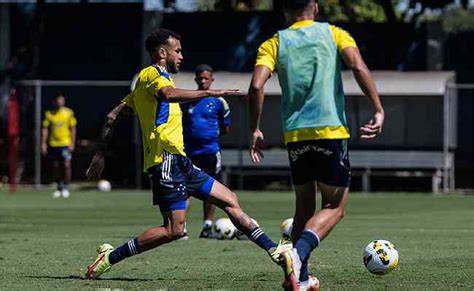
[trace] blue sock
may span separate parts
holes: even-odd
[[[135,238],[128,241],[121,246],[112,251],[109,256],[109,263],[111,264],[115,264],[128,257],[139,254],[138,242],[138,238]]]
[[[305,229],[296,243],[295,247],[301,260],[301,262],[307,262],[308,259],[312,250],[318,246],[320,242],[320,240],[317,234],[311,230],[309,229]]]
[[[306,261],[302,262],[302,264],[300,272],[300,276],[299,281],[302,282],[309,280],[308,263],[309,256],[308,259]]]
[[[249,236],[249,239],[268,252],[270,249],[277,246],[277,244],[270,239],[259,227],[256,227],[251,233]]]

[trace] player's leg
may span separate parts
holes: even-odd
[[[294,244],[300,236],[304,229],[306,224],[311,217],[315,214],[316,202],[316,196],[317,190],[315,181],[312,180],[302,185],[294,185],[295,189],[296,198],[295,205],[295,212],[291,237]],[[300,282],[305,282],[309,280],[308,263],[309,257],[304,261],[302,261],[301,269],[299,279]]]
[[[70,196],[69,190],[69,186],[71,179],[72,166],[71,165],[71,159],[65,159],[62,163],[62,171],[61,171],[63,175],[62,182],[62,188],[61,193],[62,197],[67,198]]]
[[[202,238],[211,238],[212,236],[212,229],[215,211],[216,207],[212,204],[208,202],[203,202],[203,227],[200,233],[199,237]]]
[[[62,162],[62,160],[58,148],[54,147],[50,147],[48,150],[48,154],[50,158],[51,163],[51,167],[54,179],[56,183],[56,189],[53,193],[53,197],[56,198],[61,197],[61,192],[63,187],[62,178],[62,170],[60,166]]]
[[[165,221],[162,226],[151,228],[144,231],[137,237],[128,241],[112,252],[109,258],[110,263],[113,264],[117,263],[126,258],[149,250],[178,239],[184,236],[184,229],[186,218],[186,210],[182,209],[163,214]]]
[[[275,254],[271,258],[279,257],[279,251],[287,246],[282,246],[278,249],[278,245],[269,238],[252,220],[240,207],[236,194],[222,184],[211,177],[200,169],[194,166],[188,158],[182,157],[182,170],[186,176],[186,183],[189,194],[199,199],[215,205],[223,210],[228,216],[236,228],[249,237],[249,239],[264,249],[270,254]]]
[[[190,158],[193,164],[200,169],[210,176],[217,180],[220,180],[217,176],[217,160],[216,155],[212,154],[207,154],[203,155],[197,155]],[[203,201],[202,212],[203,210],[203,226],[199,236],[201,238],[212,238],[212,229],[214,217],[215,209],[216,208],[213,204]]]
[[[319,182],[317,182],[322,194],[322,207],[307,223],[305,227],[310,229],[317,233],[320,239],[323,240],[344,216],[345,212],[345,206],[348,200],[349,192],[349,187],[332,186]]]
[[[129,240],[119,247],[115,249],[109,244],[102,244],[97,248],[98,256],[94,262],[89,266],[86,275],[87,278],[94,279],[106,272],[110,270],[111,266],[127,258],[176,240],[184,236],[184,228],[186,217],[186,202],[180,204],[184,209],[169,212],[164,214],[165,222],[162,226],[151,228],[142,232],[139,236]]]
[[[184,230],[186,217],[187,199],[186,190],[187,192],[186,183],[177,162],[179,156],[164,153],[164,159],[163,163],[150,169],[149,172],[152,184],[153,200],[153,205],[159,205],[161,213],[165,219],[164,225],[146,230],[138,236],[128,241],[115,250],[111,245],[106,244],[99,246],[98,250],[99,254],[96,260],[88,267],[87,278],[96,278],[110,269],[112,265],[117,263],[126,258],[170,242],[178,239],[184,236]]]

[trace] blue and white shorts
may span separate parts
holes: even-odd
[[[163,152],[163,163],[147,169],[152,183],[153,201],[153,205],[159,205],[162,213],[165,213],[178,210],[185,210],[187,206],[186,203],[188,196],[192,196],[204,201],[208,199],[214,183],[214,179],[198,168],[194,166],[190,159],[185,156]]]

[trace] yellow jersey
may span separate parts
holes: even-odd
[[[42,124],[44,128],[49,128],[48,145],[51,147],[64,147],[72,145],[72,136],[71,127],[75,127],[77,123],[73,110],[66,107],[62,107],[57,110],[53,111],[53,110],[45,112],[45,117]]]
[[[171,103],[162,98],[158,97],[158,92],[164,87],[175,87],[173,80],[168,72],[162,68],[153,65],[143,69],[138,75],[135,89],[122,100],[123,103],[133,109],[134,113],[138,116],[142,134],[144,161],[144,165],[143,170],[146,172],[150,167],[160,164],[163,160],[163,151],[173,154],[180,154],[185,156],[184,148],[182,122],[182,117],[179,103]]]
[[[322,139],[345,139],[350,137],[349,130],[346,126],[332,126],[330,127],[308,128],[292,130],[293,131],[284,132],[284,137],[285,143],[305,140]],[[261,44],[258,50],[256,62],[255,66],[267,66],[272,72],[278,69],[277,66],[279,42],[278,34],[275,35]],[[331,24],[329,28],[334,42],[339,52],[341,52],[348,47],[357,47],[356,42],[349,33],[342,29]],[[296,22],[289,27],[292,29],[297,29],[310,26],[318,23],[312,20],[306,20],[302,21]]]

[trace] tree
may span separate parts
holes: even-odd
[[[332,21],[368,22],[394,22],[403,21],[414,22],[418,21],[419,17],[423,15],[426,9],[443,9],[450,5],[454,4],[456,0],[326,0],[320,2],[320,8],[322,16],[326,19]],[[469,5],[469,0],[461,0],[461,4],[464,9],[468,9]],[[399,4],[402,2],[407,2],[406,8],[402,11],[399,10]]]

